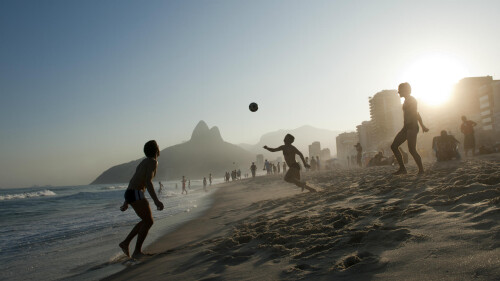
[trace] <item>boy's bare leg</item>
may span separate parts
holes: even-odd
[[[126,256],[130,257],[129,249],[129,245],[132,239],[138,234],[139,230],[141,227],[143,222],[142,221],[138,223],[137,223],[126,238],[125,240],[120,243],[119,242],[119,246],[122,250]]]
[[[144,255],[142,252],[142,245],[147,235],[149,230],[153,224],[153,220],[151,210],[148,202],[145,198],[134,202],[131,204],[136,213],[142,220],[139,227],[138,226],[137,235],[138,235],[136,245],[134,252],[132,256],[134,258],[138,258]]]
[[[307,185],[306,182],[302,182],[299,180],[291,178],[285,178],[285,181],[295,184],[297,186],[302,188],[302,192],[305,189],[309,190],[311,192],[315,192],[317,191],[313,188]]]

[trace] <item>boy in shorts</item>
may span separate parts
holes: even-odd
[[[304,182],[300,180],[300,165],[296,162],[295,157],[297,155],[300,157],[304,165],[304,167],[308,168],[310,167],[306,162],[302,153],[294,146],[292,144],[295,138],[291,134],[287,134],[284,139],[285,144],[277,148],[271,148],[264,146],[263,148],[271,152],[283,151],[283,155],[286,163],[289,168],[285,175],[284,180],[287,182],[295,184],[297,186],[302,188],[302,192],[305,188],[311,192],[316,192],[316,190],[308,185]]]

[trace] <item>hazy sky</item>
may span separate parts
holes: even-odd
[[[142,157],[142,145],[149,139],[157,139],[161,149],[188,139],[198,120],[205,120],[209,126],[219,126],[224,140],[234,143],[256,143],[262,134],[279,129],[295,128],[305,124],[332,130],[354,130],[356,125],[369,118],[368,97],[381,90],[396,88],[410,68],[421,60],[437,53],[455,61],[471,76],[491,75],[497,80],[500,76],[499,1],[185,1],[13,1],[1,0],[0,5],[0,187],[88,184],[108,167]],[[255,114],[248,111],[248,103],[256,101],[260,108]]]

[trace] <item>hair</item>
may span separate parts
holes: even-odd
[[[447,136],[448,135],[446,131],[447,130],[442,130],[441,132],[441,136]]]
[[[465,115],[463,115],[462,117],[461,115],[461,119],[467,119]]]
[[[405,90],[407,90],[410,94],[411,92],[411,87],[409,83],[408,82],[404,82],[404,83],[399,84],[398,89],[398,91]]]
[[[157,153],[160,154],[159,148],[158,145],[155,140],[149,140],[144,146],[144,152],[146,156],[146,157],[150,158],[155,157]]]
[[[294,142],[295,138],[293,135],[289,134],[287,134],[284,139],[285,144],[286,143],[289,143],[290,144]]]

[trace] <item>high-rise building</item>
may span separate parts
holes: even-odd
[[[403,125],[403,116],[401,100],[396,90],[383,90],[383,91],[376,93],[373,97],[369,98],[370,113],[373,133],[372,137],[372,141],[377,143],[382,146],[388,146],[387,143],[391,142],[394,137]]]
[[[356,126],[359,139],[359,143],[360,143],[362,147],[364,152],[369,151],[376,149],[378,142],[374,139],[373,135],[374,137],[373,121],[362,121],[361,125]]]
[[[310,146],[309,144],[309,155],[310,159],[312,157],[320,156],[321,152],[321,147],[320,142],[316,141],[317,142],[313,142]]]
[[[347,166],[349,165],[349,160],[351,156],[356,155],[356,150],[354,146],[355,145],[359,142],[358,133],[354,132],[347,132],[339,134],[336,138],[336,142],[337,156],[340,162]]]
[[[263,154],[258,154],[256,157],[256,165],[260,167],[262,167],[264,163],[264,158]]]

